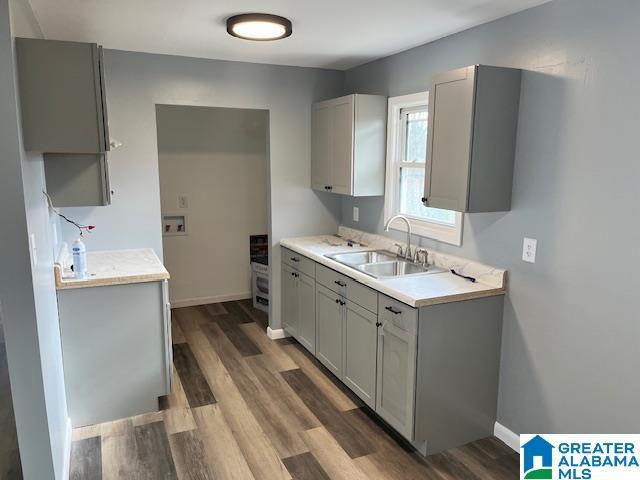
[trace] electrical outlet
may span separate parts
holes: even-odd
[[[188,208],[188,197],[185,195],[179,195],[178,198],[178,204],[179,208]]]
[[[354,222],[358,222],[359,220],[359,207],[353,207],[353,220]]]
[[[522,260],[529,263],[535,263],[536,252],[537,246],[537,240],[535,239],[525,237],[523,243],[523,249]]]

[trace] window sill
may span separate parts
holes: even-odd
[[[462,246],[463,217],[462,213],[456,213],[456,226],[448,226],[426,221],[410,218],[412,230],[412,234],[456,246]],[[390,229],[403,232],[407,232],[407,227],[405,222],[401,220],[396,220],[390,225]],[[385,217],[385,222],[388,220]]]

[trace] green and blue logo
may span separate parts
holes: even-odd
[[[520,438],[520,480],[640,480],[640,434],[522,434]]]
[[[521,461],[523,478],[527,480],[532,479],[536,479],[553,480],[553,455],[554,445],[549,442],[539,435],[538,434],[521,446]]]

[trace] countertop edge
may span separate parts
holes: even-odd
[[[280,245],[325,266],[345,275],[362,284],[394,299],[414,308],[419,308],[425,306],[435,305],[495,296],[506,295],[506,284],[501,288],[495,288],[488,286],[486,290],[476,291],[438,297],[415,300],[401,293],[382,284],[374,278],[370,277],[355,271],[351,268],[324,256],[309,251],[296,245],[289,243],[287,239],[280,240]],[[350,248],[350,251],[363,251],[370,250],[369,248]]]

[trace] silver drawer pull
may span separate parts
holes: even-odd
[[[394,307],[388,306],[384,308],[395,315],[401,314],[403,312],[400,310],[396,309],[392,308]]]
[[[290,257],[290,260],[294,262],[298,262],[301,260],[297,257]]]
[[[338,281],[334,281],[334,283],[341,287],[345,287],[347,285],[346,282],[344,282],[337,280]]]

